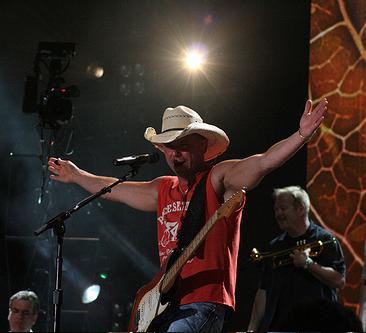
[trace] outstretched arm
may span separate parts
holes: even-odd
[[[245,187],[251,189],[258,185],[261,180],[268,174],[279,167],[294,155],[312,136],[319,127],[324,118],[327,108],[328,101],[324,98],[313,110],[311,99],[306,102],[304,111],[300,120],[299,129],[289,137],[275,144],[264,153],[251,156],[245,159],[231,160],[224,161],[218,164],[214,169],[213,178],[215,189],[218,193],[225,193],[225,197],[230,195],[241,188]]]
[[[157,205],[157,194],[160,178],[156,178],[155,180],[148,182],[134,182],[130,181],[122,183],[114,187],[111,193],[103,195],[103,198],[123,203],[129,205],[130,207],[144,211],[156,211]],[[57,158],[50,158],[48,162],[49,169],[53,174],[49,177],[54,180],[66,183],[75,183],[91,193],[95,193],[102,189],[102,188],[110,185],[118,179],[116,178],[95,175],[79,168],[75,164],[70,161]]]

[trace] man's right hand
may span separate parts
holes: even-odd
[[[155,212],[158,204],[158,190],[160,182],[162,178],[160,177],[150,181],[143,182],[129,181],[124,182],[114,187],[111,193],[108,193],[102,196],[102,198],[123,203],[133,208],[144,211]],[[48,160],[48,168],[51,173],[50,177],[51,179],[65,183],[73,183],[78,185],[90,193],[96,193],[105,187],[110,185],[118,180],[118,178],[105,176],[101,176],[90,173],[80,168],[70,161],[52,157]]]
[[[50,178],[53,180],[55,180],[66,183],[74,183],[76,175],[79,173],[80,169],[73,163],[71,161],[65,160],[58,158],[51,157],[48,162],[48,168],[51,173]]]

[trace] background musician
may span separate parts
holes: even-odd
[[[326,299],[336,303],[337,299],[336,288],[343,288],[345,283],[345,266],[343,254],[340,244],[332,234],[313,222],[309,217],[310,199],[305,190],[298,186],[291,186],[274,190],[274,214],[279,226],[283,233],[270,242],[270,251],[274,253],[283,250],[292,248],[319,240],[327,242],[317,257],[309,257],[309,249],[301,250],[296,248],[290,255],[290,263],[276,268],[272,268],[272,262],[264,262],[262,279],[254,301],[248,330],[262,332],[270,330],[279,331],[296,330],[296,327],[284,327],[288,312],[297,304],[316,299]]]

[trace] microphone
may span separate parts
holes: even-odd
[[[150,154],[134,155],[121,158],[114,159],[112,163],[113,163],[114,166],[129,165],[141,165],[147,163],[156,163],[159,159],[159,154],[157,153],[152,153]]]

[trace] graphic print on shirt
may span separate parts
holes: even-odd
[[[158,216],[157,220],[160,225],[161,231],[159,237],[159,255],[162,260],[165,260],[171,253],[176,246],[178,232],[181,222],[181,218],[184,211],[187,211],[189,205],[189,201],[187,202],[180,201],[176,201],[168,204],[162,209],[160,216]]]
[[[164,247],[166,247],[170,241],[177,241],[177,233],[179,225],[178,221],[174,222],[165,222],[164,224],[166,228],[160,241],[161,245]]]

